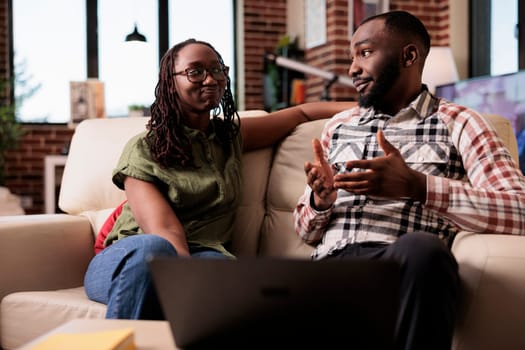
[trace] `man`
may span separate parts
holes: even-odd
[[[525,181],[517,166],[491,126],[475,111],[432,96],[421,81],[424,62],[430,47],[430,37],[424,25],[413,15],[402,11],[393,11],[366,19],[356,30],[351,40],[349,73],[359,94],[359,107],[336,114],[325,126],[320,140],[313,140],[314,162],[305,163],[307,186],[294,212],[295,228],[302,239],[316,246],[312,257],[317,260],[356,257],[376,259],[396,259],[401,265],[401,300],[396,332],[396,349],[450,349],[459,292],[459,281],[457,264],[449,248],[456,233],[461,230],[518,234],[525,232]]]

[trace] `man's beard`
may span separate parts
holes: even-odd
[[[374,80],[373,86],[368,94],[360,94],[358,100],[359,106],[366,108],[372,107],[377,110],[381,110],[384,102],[384,97],[394,85],[399,76],[400,72],[400,68],[398,64],[395,60],[391,60],[382,70],[378,78]]]

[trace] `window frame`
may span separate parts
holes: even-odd
[[[469,30],[470,44],[470,54],[469,77],[475,77],[489,75],[491,74],[491,2],[494,0],[470,0],[470,26]],[[519,22],[518,29],[518,70],[525,70],[525,25]],[[518,0],[518,15],[519,21],[525,17],[525,0]]]
[[[98,0],[85,0],[86,12],[86,79],[92,78],[99,79],[98,23]],[[159,40],[158,47],[158,62],[169,49],[169,0],[158,0],[158,36]],[[13,21],[13,0],[7,0],[8,32],[8,65],[9,75],[13,77],[14,67],[14,44]],[[233,4],[233,38],[233,46],[236,47],[238,38],[237,37],[237,0],[231,0]],[[8,98],[13,104],[15,100],[15,83],[9,85]],[[234,77],[235,87],[231,87],[237,92],[237,88],[239,83],[237,77]],[[56,123],[42,122],[37,124],[58,124]],[[28,122],[21,121],[21,123],[35,124],[32,122]],[[231,71],[230,74],[236,74],[236,72]],[[67,123],[67,119],[64,123],[57,123],[63,124]],[[233,59],[236,60],[235,53]]]
[[[98,0],[86,0],[87,30],[87,78],[99,78],[98,42]],[[168,14],[169,0],[158,0],[158,33],[159,37],[158,56],[159,63],[163,55],[169,48],[169,19]]]

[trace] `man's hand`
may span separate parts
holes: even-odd
[[[319,140],[316,137],[312,142],[314,157],[314,163],[306,162],[304,168],[307,179],[307,183],[311,188],[314,194],[314,203],[317,210],[326,210],[331,206],[337,197],[337,193],[334,187],[334,172],[331,167],[324,158],[322,147]]]
[[[346,166],[349,170],[354,169],[362,169],[365,171],[354,171],[336,175],[334,179],[333,187],[337,189],[343,189],[354,194],[369,195],[392,199],[409,198],[424,202],[426,199],[426,175],[418,172],[408,167],[398,150],[391,144],[385,138],[383,133],[380,129],[377,133],[377,138],[379,145],[384,152],[385,156],[367,160],[355,160],[346,162]]]

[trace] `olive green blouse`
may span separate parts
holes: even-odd
[[[168,200],[185,230],[188,244],[211,248],[231,256],[223,245],[231,241],[235,214],[240,199],[241,181],[241,165],[242,143],[240,132],[230,145],[230,153],[226,154],[215,132],[214,123],[212,119],[208,135],[195,129],[185,128],[185,133],[191,141],[195,167],[186,168],[179,166],[168,168],[162,168],[152,159],[145,138],[147,132],[142,132],[128,141],[113,174],[112,180],[119,188],[124,189],[124,179],[128,176],[155,184]],[[136,222],[127,203],[104,242],[106,246],[126,236],[143,233]]]

